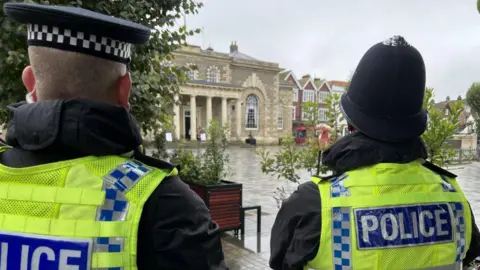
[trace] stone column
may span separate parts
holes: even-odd
[[[197,123],[196,122],[196,96],[192,95],[190,97],[190,132],[191,140],[196,140]]]
[[[238,138],[241,138],[242,124],[242,112],[241,99],[237,99],[236,104],[236,134]]]
[[[174,122],[174,126],[175,128],[174,132],[175,140],[180,140],[180,108],[178,104],[177,103],[179,99],[179,95],[175,95],[174,99],[175,103],[173,108],[174,118],[173,117]]]
[[[222,97],[222,105],[221,103],[222,113],[221,117],[222,121],[222,126],[226,124],[227,122],[227,99],[226,97]]]
[[[212,119],[212,98],[211,96],[207,96],[206,99],[206,115],[207,127],[209,126]]]

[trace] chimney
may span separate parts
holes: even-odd
[[[230,46],[230,53],[234,53],[238,52],[238,44],[237,46],[236,41],[233,41]]]

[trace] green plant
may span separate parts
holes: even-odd
[[[195,153],[191,150],[184,147],[186,146],[182,143],[179,143],[178,147],[170,160],[172,163],[180,165],[180,169],[179,174],[182,179],[192,181],[194,181],[190,179],[195,179],[201,176],[202,172],[201,164]]]
[[[294,138],[291,136],[287,136],[282,139],[281,146],[280,150],[272,156],[270,151],[264,147],[259,148],[255,150],[256,154],[261,157],[261,169],[263,173],[272,175],[277,177],[277,179],[283,178],[295,183],[299,183],[300,176],[297,173],[297,171],[303,168],[302,158],[303,158],[302,153],[303,149],[297,148],[295,144]]]
[[[196,14],[203,4],[193,0],[162,1],[140,0],[135,1],[127,0],[108,1],[104,0],[51,0],[49,1],[27,1],[47,4],[76,6],[138,22],[155,30],[146,45],[132,47],[132,61],[129,66],[133,81],[131,96],[132,113],[139,122],[143,131],[152,133],[156,136],[160,136],[158,130],[167,130],[172,119],[167,110],[174,102],[173,96],[179,92],[179,85],[187,81],[186,67],[177,67],[166,64],[173,59],[172,52],[185,45],[188,37],[200,32],[199,29],[190,30],[183,26],[177,27],[178,21],[182,16]],[[0,68],[0,73],[3,77],[0,81],[0,123],[6,123],[8,116],[7,105],[23,100],[25,96],[25,91],[20,79],[23,68],[28,65],[26,34],[26,26],[16,24],[5,17],[4,13],[0,12]],[[11,0],[0,0],[1,6]]]
[[[332,129],[330,130],[331,136],[330,135],[331,144],[335,143],[339,138],[339,133],[344,130],[345,126],[343,123],[344,118],[340,108],[340,94],[334,93],[330,95],[325,101],[328,109],[326,113],[327,119],[327,123]]]
[[[444,165],[454,158],[457,154],[452,147],[448,144],[448,140],[450,140],[457,131],[459,126],[459,119],[463,109],[463,103],[459,101],[449,101],[448,113],[446,114],[435,107],[434,98],[434,92],[433,88],[426,88],[423,106],[428,112],[428,125],[427,129],[422,136],[421,136],[426,146],[428,154],[428,160],[433,163],[442,166]]]
[[[228,125],[222,126],[217,122],[213,120],[209,124],[207,131],[207,138],[206,147],[202,157],[202,177],[199,179],[195,179],[196,182],[203,184],[216,184],[230,175],[228,173],[229,156],[227,152],[228,140],[227,141],[228,129]]]
[[[479,128],[480,130],[480,118],[478,117],[480,114],[480,83],[476,82],[471,84],[471,86],[467,92],[466,97],[466,101],[473,111],[476,119],[475,120],[475,133],[478,135],[476,136],[480,135]]]
[[[326,99],[327,109],[327,124],[332,127],[330,141],[327,145],[321,146],[315,134],[312,131],[306,147],[297,147],[292,136],[283,138],[281,148],[274,154],[270,153],[266,148],[261,148],[255,151],[261,158],[262,173],[272,175],[297,183],[299,182],[299,178],[296,172],[301,169],[306,170],[312,174],[319,173],[326,173],[329,169],[324,166],[318,167],[319,155],[320,151],[328,147],[338,139],[338,129],[343,127],[340,123],[343,119],[340,112],[339,101],[340,95],[336,94],[332,94]],[[320,124],[319,111],[319,104],[315,102],[306,102],[301,108],[306,110],[306,124],[315,127]]]
[[[319,124],[320,124],[319,109],[319,103],[314,101],[310,101],[302,103],[301,108],[302,106],[302,112],[305,116],[304,123],[309,129],[313,131],[315,127]],[[310,134],[314,136],[312,132]]]
[[[203,151],[185,148],[185,145],[181,143],[170,160],[172,163],[179,164],[181,168],[180,175],[184,180],[194,183],[205,185],[211,185],[216,184],[230,176],[228,165],[229,163],[229,156],[227,152],[228,140],[227,141],[228,130],[228,126],[221,126],[216,120],[211,121],[207,130],[207,137],[206,146]]]

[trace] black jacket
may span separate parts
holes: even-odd
[[[310,181],[300,185],[296,191],[283,204],[276,218],[272,231],[270,244],[271,249],[270,267],[276,270],[301,270],[303,266],[316,257],[319,247],[321,225],[321,199],[317,185]],[[324,153],[323,162],[338,175],[362,167],[382,163],[407,163],[420,158],[426,158],[427,154],[424,146],[420,139],[411,142],[396,144],[382,143],[371,139],[360,133],[354,133],[343,138]],[[472,215],[473,229],[472,240],[463,264],[471,263],[480,253],[480,234]],[[432,170],[448,175],[450,173],[430,164],[425,164]]]
[[[15,148],[0,154],[0,163],[10,167],[26,167],[87,156],[121,155],[136,150],[142,142],[138,126],[132,117],[124,108],[87,100],[75,100],[65,101],[57,100],[55,101],[43,101],[31,104],[20,103],[11,105],[12,119],[8,124],[7,143]],[[218,226],[212,221],[208,210],[203,201],[195,194],[177,177],[167,177],[157,188],[145,204],[141,218],[138,235],[138,253],[137,262],[139,270],[171,270],[175,269],[216,270],[226,269]],[[135,158],[153,167],[169,169],[174,169],[173,165],[135,152]]]

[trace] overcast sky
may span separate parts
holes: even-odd
[[[193,45],[201,45],[205,48],[210,45],[217,51],[228,52],[231,40],[236,40],[240,51],[257,59],[279,63],[282,68],[293,69],[298,78],[307,73],[331,80],[346,80],[367,49],[376,43],[397,34],[401,35],[421,52],[425,60],[427,72],[427,85],[435,88],[438,101],[449,95],[453,98],[464,95],[473,81],[480,81],[480,16],[476,9],[476,0],[287,0],[203,0],[204,6],[198,15],[187,19],[188,28],[203,27],[204,33],[191,38],[189,42]]]

